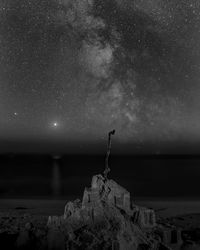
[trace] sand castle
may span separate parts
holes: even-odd
[[[156,224],[156,216],[153,209],[137,206],[131,199],[131,195],[128,191],[113,180],[108,178],[108,174],[110,170],[108,166],[108,159],[111,147],[111,135],[115,133],[112,130],[109,134],[108,146],[106,158],[106,166],[103,175],[99,174],[92,177],[91,187],[84,189],[82,200],[76,200],[73,202],[68,202],[64,209],[64,214],[61,216],[50,216],[47,225],[49,229],[59,229],[65,236],[68,240],[68,245],[67,249],[79,249],[77,244],[82,244],[83,249],[107,249],[118,250],[151,249],[159,250],[160,249],[172,249],[168,246],[172,243],[179,244],[181,240],[179,232],[173,228],[169,228]],[[85,235],[85,239],[80,240],[83,235]],[[87,242],[91,235],[92,235],[91,239]],[[105,247],[109,245],[110,249]]]

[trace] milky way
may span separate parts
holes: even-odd
[[[39,140],[51,141],[52,148],[57,143],[79,142],[79,148],[89,142],[93,142],[97,145],[105,141],[106,133],[111,129],[115,128],[117,132],[115,140],[124,145],[134,143],[144,145],[148,143],[173,143],[183,141],[198,142],[200,138],[199,125],[200,120],[199,116],[200,100],[199,102],[200,50],[200,5],[197,0],[153,0],[149,1],[115,0],[13,0],[5,1],[0,0],[0,99],[0,135],[3,140]]]

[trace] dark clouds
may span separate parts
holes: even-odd
[[[28,138],[45,136],[49,138],[62,138],[65,142],[74,137],[86,142],[90,140],[102,140],[109,129],[115,127],[117,131],[116,138],[121,142],[135,142],[144,143],[148,141],[160,142],[199,139],[198,125],[199,89],[200,52],[199,21],[200,6],[197,1],[171,1],[153,0],[149,1],[93,0],[72,0],[49,1],[45,0],[11,1],[0,1],[0,16],[1,20],[0,31],[0,71],[1,75],[0,96],[2,100],[0,105],[1,119],[1,136]],[[56,121],[59,125],[56,129],[51,126]]]

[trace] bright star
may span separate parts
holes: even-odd
[[[55,121],[53,124],[54,127],[57,127],[58,125],[57,121],[56,123]]]
[[[13,114],[16,116],[19,114],[16,112]]]
[[[50,127],[54,129],[57,129],[59,125],[60,124],[56,121],[53,121],[50,123]]]

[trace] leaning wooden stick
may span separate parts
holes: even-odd
[[[108,163],[109,157],[111,150],[111,136],[115,134],[115,130],[111,131],[108,133],[108,139],[107,152],[105,162],[105,169],[103,175],[104,173],[104,178],[107,179],[108,174],[110,171],[109,165]]]

